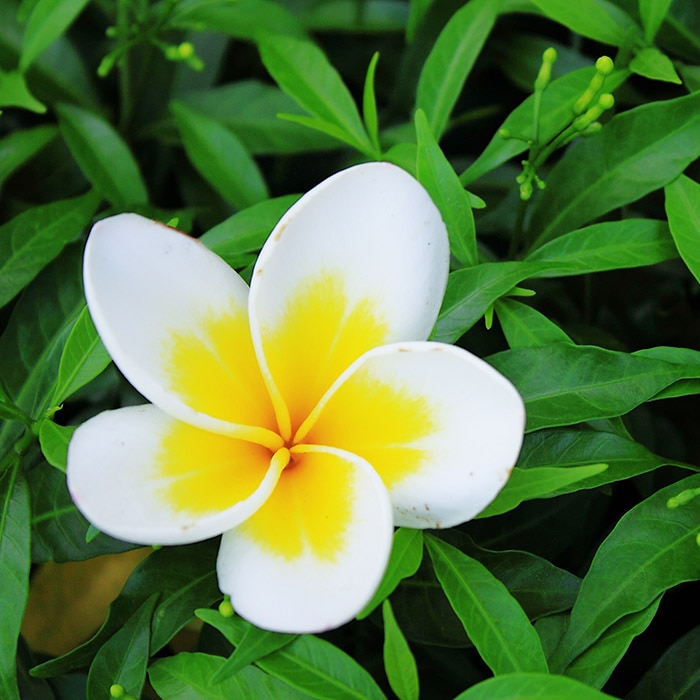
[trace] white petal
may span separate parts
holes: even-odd
[[[426,339],[435,323],[445,289],[449,262],[449,246],[445,226],[435,205],[421,185],[406,172],[388,163],[371,163],[353,167],[332,176],[305,195],[283,216],[262,250],[253,275],[250,298],[252,339],[260,356],[264,356],[263,369],[269,382],[273,381],[291,413],[292,429],[297,426],[332,382],[353,361],[368,349],[393,341]]]
[[[519,453],[524,431],[525,416],[523,402],[512,384],[488,364],[462,349],[438,343],[418,342],[392,345],[370,351],[343,375],[323,399],[295,439],[307,443],[329,445],[358,454],[369,462],[382,478],[391,495],[396,525],[420,528],[449,527],[471,519],[491,502],[506,482]]]
[[[201,430],[171,418],[153,405],[145,405],[104,412],[89,420],[79,427],[69,444],[67,470],[68,486],[76,506],[98,529],[122,540],[145,544],[182,544],[202,540],[219,534],[243,521],[260,507],[274,487],[282,467],[271,456],[270,451],[258,445]]]
[[[98,222],[93,228],[86,247],[84,265],[85,294],[92,318],[107,349],[117,365],[127,378],[144,396],[170,414],[191,424],[229,434],[236,434],[235,424],[252,425],[275,431],[274,413],[262,380],[251,341],[247,313],[248,288],[241,278],[219,258],[197,241],[164,225],[133,214],[123,214]]]
[[[232,605],[239,614],[259,627],[280,632],[305,633],[320,632],[340,626],[357,615],[372,597],[383,576],[391,549],[393,530],[389,497],[377,474],[360,458],[333,449],[311,448],[307,453],[295,453],[296,462],[284,471],[274,492],[262,508],[240,526],[224,534],[217,566],[220,589],[231,596]]]

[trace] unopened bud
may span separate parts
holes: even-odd
[[[226,595],[223,600],[219,605],[218,609],[220,614],[224,617],[230,618],[234,616],[234,611],[232,606],[228,595]]]
[[[551,79],[552,67],[557,58],[557,54],[554,48],[550,47],[543,52],[542,63],[534,84],[535,91],[543,91],[549,83]]]
[[[596,71],[604,76],[608,76],[613,72],[614,68],[614,62],[610,57],[606,56],[602,56],[595,62]]]

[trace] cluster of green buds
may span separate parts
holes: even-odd
[[[515,138],[526,141],[529,146],[528,158],[522,161],[523,170],[517,179],[521,201],[526,202],[531,198],[535,189],[544,189],[546,185],[536,172],[554,151],[580,136],[589,136],[595,134],[602,128],[599,119],[603,113],[614,106],[614,97],[609,93],[601,93],[606,77],[614,71],[613,60],[606,56],[600,57],[595,64],[595,72],[585,91],[574,103],[570,122],[553,138],[545,143],[540,143],[539,128],[542,96],[551,80],[552,68],[557,58],[556,50],[550,47],[543,52],[542,63],[534,83],[532,136],[528,137],[513,134],[507,129],[498,130],[499,136],[504,139]]]

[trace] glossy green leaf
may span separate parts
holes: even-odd
[[[582,583],[580,592],[571,614],[570,624],[553,660],[554,668],[563,669],[597,641],[605,631],[626,615],[645,609],[664,591],[682,582],[700,578],[700,559],[696,541],[700,528],[700,499],[696,499],[676,508],[668,508],[668,500],[686,489],[699,488],[700,475],[695,475],[666,487],[649,497],[625,514],[599,548]]]
[[[565,26],[580,35],[605,43],[620,46],[624,42],[627,31],[636,26],[633,20],[622,10],[611,2],[604,0],[579,0],[574,3],[564,0],[532,0],[533,4],[540,9],[545,16]]]
[[[527,469],[514,468],[507,483],[497,496],[495,500],[482,511],[478,517],[489,517],[501,514],[514,509],[524,501],[555,496],[562,489],[576,490],[575,486],[587,479],[603,472],[607,469],[607,465],[603,463],[570,467],[535,467]]]
[[[389,600],[385,600],[382,606],[382,610],[384,626],[384,639],[383,654],[385,671],[390,685],[399,700],[419,700],[419,683],[418,672],[415,660],[408,644],[394,616]]]
[[[46,106],[32,95],[27,86],[26,80],[24,75],[18,71],[11,71],[7,72],[0,69],[0,107],[18,107],[42,114],[46,112]]]
[[[533,137],[533,122],[534,96],[531,95],[510,113],[489,143],[476,159],[460,176],[460,180],[465,186],[514,157],[526,151],[528,147],[526,140]],[[552,81],[542,95],[539,128],[539,138],[544,143],[548,142],[571,122],[573,105],[586,89],[596,70],[591,67],[574,71]],[[624,82],[629,75],[629,71],[619,69],[605,79],[604,88],[605,92],[612,92]],[[524,137],[524,141],[518,138],[504,139],[498,134],[503,128],[511,134]]]
[[[39,439],[42,452],[45,458],[49,464],[63,472],[66,471],[68,445],[72,436],[77,426],[62,426],[58,425],[49,419],[45,419],[41,423],[39,430]]]
[[[247,629],[233,653],[220,668],[212,678],[212,683],[216,684],[237,673],[243,668],[284,647],[295,639],[297,635],[278,633],[258,628],[251,625]]]
[[[683,97],[646,104],[615,116],[597,136],[576,142],[552,170],[548,177],[548,187],[536,201],[530,228],[536,234],[534,246],[540,246],[552,238],[587,223],[611,210],[632,202],[672,181],[700,154],[700,92]]]
[[[472,0],[457,11],[446,24],[432,48],[421,72],[417,89],[416,108],[424,111],[433,135],[439,141],[447,126],[450,115],[463,88],[465,82],[495,22],[500,4],[500,0]]]
[[[0,228],[0,306],[4,305],[23,289],[49,263],[58,256],[65,246],[79,237],[90,223],[99,203],[99,198],[93,191],[85,195],[31,208],[21,213]]]
[[[40,152],[44,148],[55,139],[58,133],[56,127],[49,125],[44,125],[12,132],[0,140],[0,186],[20,167]]]
[[[644,36],[647,43],[652,43],[670,7],[672,0],[639,0],[639,10],[644,30]]]
[[[247,208],[235,214],[203,234],[199,240],[235,268],[242,267],[255,261],[255,254],[259,251],[274,227],[282,216],[298,199],[298,195],[288,195],[282,197],[272,198]]]
[[[579,682],[563,676],[540,673],[511,673],[481,682],[457,696],[456,700],[512,700],[516,698],[520,700],[614,700],[613,696],[608,695],[591,688]]]
[[[86,177],[96,189],[116,207],[123,210],[135,205],[146,203],[148,199],[148,194],[137,163],[127,144],[114,128],[98,114],[74,105],[63,104],[56,107],[61,133],[73,157]]]
[[[264,65],[280,87],[313,116],[337,128],[339,137],[364,154],[373,157],[377,155],[358,112],[353,98],[335,68],[331,65],[323,52],[313,42],[282,36],[270,36],[258,43]]]
[[[24,38],[19,66],[22,71],[26,71],[38,55],[44,50],[65,31],[84,8],[90,0],[38,0],[29,16],[24,33]]]
[[[426,540],[437,576],[453,608],[483,660],[496,675],[518,671],[547,671],[547,665],[539,638],[522,609],[503,584],[497,579],[481,564],[460,551],[433,536],[429,536]]]
[[[37,564],[49,561],[63,562],[70,561],[82,561],[102,554],[124,552],[136,546],[109,537],[102,533],[86,543],[86,535],[89,527],[88,523],[75,506],[67,490],[65,475],[56,468],[47,464],[40,464],[30,470],[27,479],[31,494],[32,524],[32,562]],[[69,439],[65,432],[73,429],[56,426],[50,421],[43,421],[41,432],[46,431],[45,425],[53,425],[56,431],[61,431],[61,438]],[[64,453],[67,447],[67,441],[63,446]]]
[[[415,116],[415,124],[418,146],[416,164],[417,178],[426,189],[439,209],[448,231],[451,254],[464,266],[471,266],[477,264],[478,258],[474,220],[468,196],[457,175],[445,156],[431,132],[431,128],[423,111],[418,109]]]
[[[572,342],[568,335],[556,324],[534,308],[516,300],[506,298],[498,300],[495,307],[500,325],[510,348],[527,347],[540,347],[561,342],[568,343]]]
[[[86,306],[79,314],[64,347],[59,366],[56,387],[51,403],[59,404],[101,373],[110,363],[111,359],[100,339]]]
[[[606,630],[596,643],[576,658],[574,662],[567,667],[565,672],[568,677],[574,678],[595,688],[602,688],[610,677],[636,637],[644,632],[655,618],[661,601],[661,595],[646,608],[638,612],[626,615]]]
[[[224,126],[179,102],[173,102],[170,106],[176,120],[188,158],[203,177],[222,197],[239,209],[243,209],[268,198],[267,186],[257,164],[236,135]]]
[[[0,569],[3,573],[3,592],[0,598],[0,694],[4,700],[20,700],[17,683],[16,654],[18,640],[29,588],[30,557],[29,494],[26,483],[17,465],[7,470],[0,477]]]
[[[638,51],[628,66],[632,72],[645,78],[678,84],[682,82],[676,71],[670,58],[666,55],[654,47],[647,47]]]
[[[402,580],[415,574],[421,563],[423,556],[423,535],[421,530],[406,528],[398,528],[394,534],[392,549],[387,569],[379,586],[372,599],[357,617],[359,619],[364,619],[386,599],[396,588]]]
[[[299,36],[303,35],[303,30],[294,14],[279,3],[268,0],[238,0],[234,2],[211,2],[211,0],[181,0],[175,7],[170,19],[173,26],[194,29],[200,31],[204,28],[218,32],[223,32],[237,39],[252,40],[271,34],[276,35],[290,34]]]
[[[294,689],[254,667],[247,667],[218,684],[213,684],[211,679],[220,672],[225,661],[222,657],[199,653],[180,653],[174,656],[156,661],[149,669],[149,680],[162,700],[231,700],[235,698],[248,698],[258,700],[305,700],[309,696]]]
[[[697,663],[700,652],[700,626],[696,626],[670,646],[654,663],[646,672],[635,688],[627,696],[627,700],[651,700],[655,698],[671,697],[677,700],[691,700],[700,693],[700,668]]]
[[[682,175],[665,187],[665,206],[672,236],[679,253],[696,280],[700,281],[700,185],[686,176]]]
[[[167,644],[175,634],[191,621],[193,610],[202,605],[210,605],[221,599],[215,575],[215,563],[218,547],[216,539],[197,544],[164,548],[153,552],[134,570],[119,596],[111,605],[107,619],[92,638],[63,656],[45,662],[33,669],[31,674],[40,677],[49,677],[62,674],[88,665],[101,647],[153,593],[160,593],[152,623],[150,652],[154,655]],[[51,470],[56,475],[61,476],[56,470]]]
[[[87,692],[89,697],[106,697],[112,684],[117,684],[123,687],[126,692],[134,697],[140,697],[146,677],[146,673],[149,657],[151,622],[159,595],[155,593],[149,597],[111,638],[99,649],[90,667],[87,682]]]
[[[651,265],[676,257],[676,250],[666,222],[648,219],[625,219],[618,221],[594,224],[559,237],[537,249],[525,258],[529,262],[547,262],[547,269],[537,274],[538,277],[553,277]]]
[[[258,661],[257,666],[293,689],[307,693],[311,697],[321,700],[331,697],[340,700],[386,700],[384,695],[367,671],[345,653],[330,643],[310,635],[302,635],[290,644]],[[217,629],[234,645],[240,644],[249,624],[237,617],[225,618],[217,610],[196,610],[197,617]]]
[[[564,426],[595,419],[623,415],[652,397],[661,390],[679,379],[697,375],[697,368],[665,362],[590,346],[577,346],[569,344],[559,344],[540,348],[525,347],[507,351],[491,356],[488,361],[513,382],[525,401],[527,416],[527,432],[548,427]]]
[[[563,428],[556,428],[529,433],[525,438],[517,464],[519,469],[526,470],[555,465],[564,469],[576,468],[595,462],[607,464],[607,469],[592,475],[570,486],[560,487],[554,494],[561,495],[585,488],[596,488],[606,484],[631,478],[654,470],[665,465],[681,465],[673,460],[654,454],[641,444],[629,438],[614,433],[594,430],[575,430]]]
[[[379,58],[379,52],[375,52],[370,61],[366,74],[363,92],[363,120],[369,137],[376,152],[381,152],[381,148],[379,142],[379,128],[377,107],[375,89],[375,78],[376,68]]]

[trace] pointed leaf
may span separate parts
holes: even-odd
[[[134,205],[147,202],[148,196],[144,182],[135,159],[124,140],[109,123],[95,113],[73,105],[63,104],[56,107],[61,133],[71,153],[85,176],[101,194],[105,196],[114,206],[122,210]]]
[[[540,347],[560,342],[571,343],[571,339],[559,326],[535,309],[521,302],[511,299],[505,298],[497,301],[495,309],[503,332],[510,348],[527,347]]]
[[[503,584],[490,574],[483,565],[433,536],[429,536],[426,541],[437,576],[454,610],[460,618],[468,635],[484,661],[496,675],[518,671],[536,671],[547,672],[547,665],[539,638],[522,609]]]
[[[431,131],[438,142],[447,126],[450,115],[463,88],[465,82],[495,22],[500,6],[500,0],[472,0],[457,11],[442,30],[429,55],[422,69],[417,88],[416,108],[425,111]]]
[[[64,472],[66,471],[67,455],[68,445],[73,434],[77,426],[62,426],[58,425],[48,418],[42,421],[39,431],[39,435],[40,445],[45,458],[50,465]]]
[[[645,609],[664,591],[682,582],[700,578],[700,562],[696,539],[700,530],[700,499],[695,499],[676,508],[669,508],[667,502],[684,490],[700,487],[700,475],[696,475],[662,489],[636,506],[621,518],[617,525],[598,550],[582,583],[580,593],[572,611],[570,624],[552,662],[555,668],[563,669],[598,640],[604,632],[626,615]]]
[[[476,265],[478,261],[474,220],[468,196],[458,177],[433,136],[425,114],[422,110],[417,110],[415,120],[418,147],[416,165],[418,179],[428,191],[439,210],[448,230],[451,254],[464,266]]]
[[[630,70],[636,74],[650,79],[668,82],[677,84],[681,84],[682,82],[675,69],[673,63],[669,57],[654,47],[647,47],[638,51],[632,60],[629,65]]]
[[[457,696],[456,700],[511,700],[516,697],[520,700],[615,700],[612,696],[602,693],[579,682],[566,677],[541,673],[512,673],[483,681]]]
[[[644,35],[645,39],[648,44],[652,43],[668,12],[672,0],[639,0],[639,10],[644,28]]]
[[[173,102],[170,107],[175,117],[189,159],[198,171],[221,196],[238,208],[242,209],[268,198],[267,187],[258,166],[235,134],[215,120],[211,119],[179,102]]]
[[[686,176],[682,175],[664,188],[666,197],[665,203],[667,215],[672,236],[679,253],[696,280],[700,281],[700,185]]]
[[[24,75],[18,71],[14,71],[6,72],[0,69],[0,107],[17,107],[25,109],[41,114],[46,113],[46,106],[34,97],[28,89]]]
[[[389,600],[385,600],[382,607],[385,634],[383,651],[385,669],[391,688],[400,700],[418,700],[419,694],[419,684],[418,673],[415,660],[408,644],[395,618]]]

